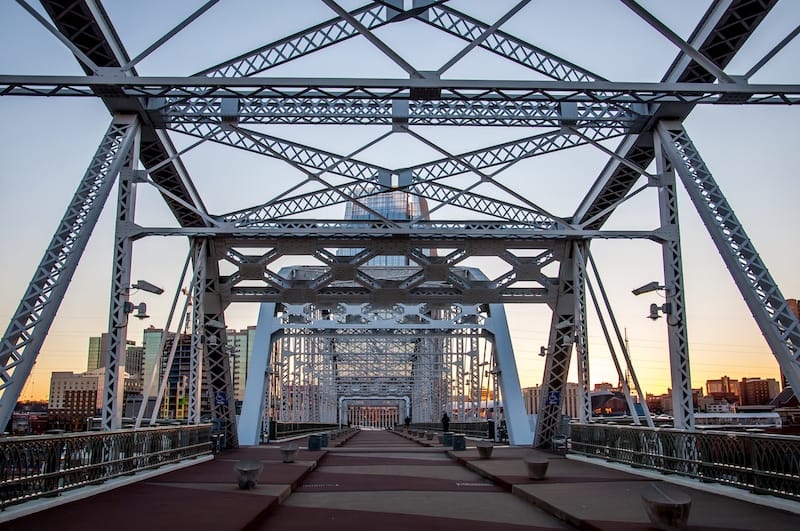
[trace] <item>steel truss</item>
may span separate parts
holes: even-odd
[[[249,445],[262,439],[267,419],[289,422],[302,421],[344,423],[348,421],[342,403],[366,406],[382,396],[405,401],[411,418],[416,422],[437,422],[443,411],[450,413],[454,421],[476,421],[486,417],[499,367],[498,350],[508,349],[508,342],[500,336],[505,326],[502,307],[485,305],[395,304],[391,306],[347,303],[333,305],[301,304],[264,304],[257,334],[265,333],[264,343],[256,346],[260,359],[252,361],[248,384],[262,381],[268,399],[255,405],[245,400],[239,437]],[[283,277],[298,277],[311,268],[306,266],[285,269],[280,272]],[[503,354],[509,361],[502,369],[510,374],[517,374],[512,352]],[[515,425],[528,424],[524,413],[513,419]],[[518,384],[516,390],[509,389],[507,395],[520,395]],[[379,274],[391,273],[391,268],[383,268]],[[470,274],[481,278],[480,272],[473,269]]]
[[[401,0],[375,1],[348,12],[329,0],[323,1],[337,16],[188,77],[139,76],[136,64],[207,10],[206,5],[132,61],[101,4],[93,0],[42,0],[55,32],[77,57],[87,76],[0,76],[1,96],[100,97],[114,117],[0,344],[0,423],[8,420],[116,177],[123,170],[118,198],[109,325],[112,342],[103,401],[103,427],[120,425],[120,359],[125,342],[132,249],[136,240],[153,235],[183,236],[191,241],[193,268],[191,420],[197,423],[206,411],[222,425],[229,444],[254,443],[269,418],[329,421],[340,415],[342,396],[404,396],[409,397],[414,420],[433,420],[454,404],[458,420],[477,414],[485,387],[501,387],[513,440],[530,440],[501,302],[541,302],[553,309],[535,446],[547,446],[559,429],[567,375],[575,344],[582,390],[581,421],[588,418],[589,355],[587,342],[586,263],[593,238],[645,238],[662,245],[676,424],[692,428],[691,389],[674,170],[681,179],[790,383],[800,388],[800,327],[680,122],[700,104],[772,105],[800,103],[799,84],[750,84],[749,77],[791,39],[785,40],[740,79],[723,71],[778,0],[715,0],[686,42],[634,2],[623,3],[681,51],[659,82],[614,82],[498,28],[526,4],[522,2],[492,25],[454,9],[444,0],[416,0],[408,11]],[[230,213],[208,213],[170,137],[177,134],[240,149],[282,161],[301,182]],[[522,160],[589,145],[611,157],[572,215],[557,216],[503,182],[507,171]],[[408,74],[408,79],[267,77],[269,70],[351,39],[364,39]],[[259,332],[263,349],[248,376],[242,426],[237,428],[229,353],[225,348],[225,310],[232,302],[262,302]],[[412,20],[468,44],[436,72],[419,71],[385,43],[375,31]],[[340,154],[256,130],[273,124],[381,125],[386,133],[350,154]],[[542,127],[545,131],[463,153],[451,153],[419,132],[420,126]],[[446,79],[444,71],[477,47],[546,80]],[[358,153],[397,133],[437,151],[437,160],[400,167],[363,162]],[[653,230],[603,230],[615,210],[648,186],[658,187],[661,226]],[[136,186],[154,185],[179,223],[177,227],[150,227],[134,222]],[[429,202],[431,208],[408,219],[393,219],[367,206],[378,197],[400,191]],[[312,217],[320,210],[348,203],[363,208],[369,220]],[[468,258],[499,257],[507,269],[489,279],[464,263]],[[319,266],[278,270],[279,258],[301,255],[314,258]],[[406,265],[380,268],[368,264],[377,257],[401,257]],[[498,380],[484,387],[486,370]],[[645,171],[656,159],[657,175]],[[635,190],[643,175],[648,183]]]

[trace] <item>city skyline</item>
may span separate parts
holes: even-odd
[[[0,233],[0,245],[14,253],[0,282],[0,321],[7,324],[108,123],[108,114],[102,103],[93,99],[43,99],[0,97],[0,156],[0,220],[14,229]],[[789,107],[750,107],[700,106],[686,119],[686,127],[787,299],[800,297],[800,279],[796,273],[800,250],[792,241],[799,227],[795,203],[800,194],[800,181],[795,177],[800,163],[800,109]],[[741,376],[778,377],[778,366],[683,191],[680,201],[693,388],[722,372],[751,371]],[[115,194],[110,199],[86,251],[21,399],[48,389],[50,372],[83,368],[89,336],[101,334],[107,326]],[[653,323],[646,318],[648,305],[659,300],[657,293],[634,298],[630,289],[660,279],[660,247],[650,242],[597,241],[593,249],[620,323],[628,332],[634,364],[645,391],[655,393],[669,386],[668,356],[663,321]],[[252,4],[252,20],[267,21],[261,25],[240,23],[237,42],[215,41],[214,48],[202,56],[196,52],[202,36],[234,15],[220,5],[176,37],[175,43],[144,60],[138,68],[145,75],[194,72],[333,15],[319,2],[308,2],[308,9],[290,11],[285,6]],[[191,151],[184,159],[213,213],[240,207],[241,196],[269,194],[267,175],[288,173],[287,167],[246,154],[224,155],[214,147],[208,154]],[[0,46],[13,52],[0,56],[0,74],[81,74],[71,53],[18,5],[0,6]],[[135,244],[133,280],[146,279],[166,289],[164,295],[132,293],[132,301],[147,303],[151,319],[142,323],[132,319],[128,337],[137,341],[149,324],[161,329],[187,248],[184,240],[148,239]],[[596,51],[575,44],[566,56],[612,79],[635,80],[662,73],[677,52],[670,44],[656,38],[648,50],[629,50],[629,65],[613,61],[614,37],[596,35]],[[582,150],[554,157],[555,162],[520,163],[522,174],[559,176],[565,183],[544,191],[514,175],[509,183],[551,203],[559,215],[572,211],[563,191],[593,178],[598,172],[599,151]],[[135,7],[113,2],[105,7],[134,56],[199,5],[141,3]],[[540,385],[544,361],[536,354],[547,341],[550,313],[543,307],[508,305],[507,310],[522,386]],[[797,24],[800,7],[782,1],[726,71],[741,74]],[[304,61],[310,70],[321,76],[355,68],[355,76],[376,71],[389,78],[400,75],[365,42],[347,44],[360,59],[359,64],[324,64],[324,59]],[[504,29],[546,46],[556,41],[556,29],[533,24],[556,5],[550,1],[525,7]],[[685,38],[709,2],[684,2],[668,10],[656,2],[642,2]],[[791,43],[756,75],[753,82],[791,82],[800,56],[800,42]],[[628,203],[610,219],[609,229],[632,220],[649,229],[658,222],[652,194],[644,193],[642,200]],[[599,327],[591,318],[589,334],[593,382],[616,380]],[[140,216],[152,225],[175,225],[152,189],[140,187]],[[345,154],[376,132],[348,131],[337,139],[310,136],[305,142]],[[409,149],[419,161],[434,158],[428,149],[402,138],[364,154],[368,160],[391,159],[397,149]],[[256,322],[257,304],[232,306],[226,314],[228,328],[243,329]],[[485,55],[470,53],[464,67],[453,69],[452,77],[470,77],[471,69],[487,65]],[[615,18],[631,16],[622,5],[597,13],[593,23],[613,25]],[[245,180],[228,194],[209,194],[216,181],[235,178]],[[481,6],[488,23],[498,19],[513,3],[499,1],[497,7]],[[472,150],[475,140],[464,134],[452,139],[453,152]],[[162,18],[155,24],[145,24],[148,10],[157,6]],[[519,76],[519,71],[504,66],[491,73],[499,77]],[[453,50],[445,50],[417,60],[434,64]],[[275,75],[300,75],[292,64],[277,69]],[[490,270],[498,265],[488,260],[478,266]],[[501,131],[511,139],[523,135],[517,131]],[[180,149],[191,141],[175,136]],[[297,133],[281,132],[302,138],[307,131],[301,128]],[[360,2],[342,2],[349,9]],[[686,19],[671,16],[672,9]],[[270,8],[280,13],[269,17]]]

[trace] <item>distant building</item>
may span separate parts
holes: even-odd
[[[155,383],[152,393],[155,394],[160,383],[162,362],[157,364],[156,362],[159,358],[159,349],[164,333],[163,329],[154,328],[152,325],[143,331],[143,339],[142,346],[144,350],[143,372],[144,378],[144,386],[148,386],[155,366],[157,372]],[[169,332],[167,340],[169,340],[174,337],[174,333]],[[166,350],[167,354],[170,351]]]
[[[123,370],[129,374],[133,380],[131,392],[137,392],[141,393],[142,386],[144,381],[144,349],[141,347],[137,347],[135,342],[130,340],[126,342],[126,350],[120,363],[123,367]],[[102,333],[101,336],[89,338],[89,343],[87,359],[87,373],[107,366],[109,343],[109,338],[107,333]]]
[[[580,392],[578,383],[567,382],[565,392],[566,394],[561,401],[563,406],[562,413],[570,417],[575,418],[579,418],[579,396]],[[526,411],[529,414],[538,414],[539,406],[541,402],[541,388],[538,384],[537,386],[524,388],[522,390]]]
[[[244,400],[244,392],[249,364],[252,354],[256,330],[256,326],[249,326],[248,328],[237,331],[232,329],[226,330],[227,344],[231,357],[231,367],[235,398],[236,400],[240,401]]]
[[[12,435],[29,435],[44,434],[48,428],[48,413],[47,402],[30,401],[32,402],[21,402],[17,403],[10,422],[8,430]]]
[[[101,367],[84,373],[61,372],[53,372],[51,376],[50,391],[48,407],[49,424],[51,428],[72,431],[82,431],[88,428],[86,420],[91,417],[99,416],[102,405],[102,395],[105,379],[105,368]],[[123,396],[126,397],[136,392],[136,382],[125,372]]]
[[[737,400],[730,401],[724,397],[718,399],[715,394],[713,395],[708,395],[700,399],[699,404],[699,411],[707,413],[734,413],[736,409]]]
[[[785,299],[790,309],[794,314],[797,319],[800,320],[800,301],[797,299]],[[789,385],[788,380],[784,374],[782,369],[780,369],[780,377],[782,389],[786,389]]]
[[[89,343],[87,361],[87,371],[92,371],[104,366],[106,365],[103,360],[104,354],[108,349],[108,334],[104,332],[101,336],[89,338]]]
[[[646,397],[648,407],[651,413],[658,414],[673,415],[672,396],[672,390],[668,389],[666,394],[656,395],[648,394]],[[702,388],[693,388],[692,391],[693,411],[697,412],[704,396]]]
[[[739,385],[740,405],[745,406],[753,406],[769,404],[780,392],[780,385],[778,381],[773,378],[766,379],[756,378],[742,378]]]
[[[98,416],[101,405],[102,388],[105,377],[105,369],[101,367],[83,373],[63,372],[55,372],[51,373],[50,392],[48,406],[50,418],[50,424],[52,428],[63,429],[70,431],[80,431],[86,429],[86,418]]]
[[[143,391],[144,379],[144,370],[145,348],[138,346],[129,344],[126,349],[126,353],[124,362],[124,371],[129,374],[131,379],[130,392],[141,395]]]
[[[167,375],[167,385],[161,405],[159,417],[180,420],[188,418],[189,392],[189,383],[191,375],[191,334],[178,334],[177,339],[178,343],[176,347],[171,367],[167,367],[168,355],[162,355],[160,373]],[[172,333],[165,343],[165,354],[171,351],[173,343],[177,337]],[[202,410],[207,410],[207,407],[200,406]],[[205,397],[205,393],[201,393],[201,397]]]
[[[721,395],[727,395],[732,394],[738,396],[739,394],[739,382],[734,379],[733,380],[726,375],[721,377],[720,379],[708,380],[706,382],[706,391],[708,395],[720,394]]]

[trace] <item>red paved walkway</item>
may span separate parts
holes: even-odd
[[[449,458],[442,447],[428,449],[388,431],[361,431],[342,448],[327,454],[296,491],[256,529],[265,530],[368,530],[395,531],[414,529],[425,530],[455,530],[466,531],[490,529],[500,531],[547,529],[565,529],[565,524],[517,498]]]

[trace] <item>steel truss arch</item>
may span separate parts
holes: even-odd
[[[680,52],[659,81],[611,81],[552,52],[498,28],[526,4],[520,2],[493,26],[438,0],[372,1],[347,13],[331,0],[324,2],[338,14],[191,76],[140,76],[134,65],[192,22],[193,15],[131,61],[109,15],[97,0],[42,0],[57,35],[78,58],[87,76],[0,74],[0,96],[100,98],[114,117],[0,344],[0,421],[7,420],[40,349],[114,180],[125,166],[120,180],[110,320],[112,351],[106,373],[102,421],[105,428],[119,428],[121,349],[124,349],[133,242],[148,236],[180,236],[190,240],[194,261],[190,422],[212,418],[226,435],[227,444],[251,443],[264,431],[265,411],[285,413],[287,418],[335,419],[342,402],[320,390],[323,383],[340,397],[408,396],[413,415],[432,416],[453,407],[474,418],[484,394],[484,363],[498,376],[513,441],[546,447],[560,430],[567,377],[575,344],[580,375],[582,421],[590,418],[585,262],[592,239],[649,239],[662,246],[664,283],[668,285],[670,355],[677,425],[693,427],[681,250],[673,177],[669,165],[677,172],[789,382],[800,387],[800,326],[681,123],[697,105],[791,105],[800,103],[800,83],[751,83],[749,79],[792,38],[785,39],[741,78],[724,71],[777,3],[777,0],[714,0],[686,41],[642,9],[634,9]],[[275,158],[299,172],[302,183],[284,188],[282,176],[268,175],[270,185],[254,188],[232,211],[209,212],[181,158],[194,147],[213,143]],[[535,440],[531,441],[502,303],[547,303],[552,311]],[[611,159],[567,215],[551,214],[536,195],[557,177],[543,175],[540,187],[536,157],[581,147]],[[273,72],[303,72],[301,59],[356,38],[364,39],[409,78],[273,76]],[[234,302],[260,302],[266,317],[258,319],[261,351],[251,367],[242,416],[247,428],[237,424],[231,353],[227,350],[226,310]],[[409,26],[457,42],[461,50],[437,71],[422,71],[384,33],[405,30]],[[647,187],[659,188],[660,226],[651,229],[604,228],[621,206]],[[297,134],[291,141],[273,132],[283,126],[326,126],[320,145],[338,145],[340,126],[376,126],[383,134],[349,155],[337,154],[338,147],[312,147],[318,139]],[[522,66],[522,79],[498,79],[484,72],[452,79],[442,74],[472,50]],[[176,220],[173,227],[150,226],[134,216],[135,189],[149,179]],[[396,133],[436,154],[434,160],[414,159],[399,140],[393,153],[381,153],[380,141]],[[464,126],[482,141],[455,149],[445,136],[448,127]],[[491,258],[500,272],[482,275],[468,260]],[[332,207],[348,203],[356,211],[351,220],[330,215]],[[299,256],[320,265],[285,268],[284,259]],[[173,137],[198,141],[182,153],[173,146]],[[372,206],[406,203],[398,216]],[[504,179],[513,171],[521,171],[517,181]],[[441,138],[422,129],[434,125]],[[659,170],[646,173],[654,159]]]

